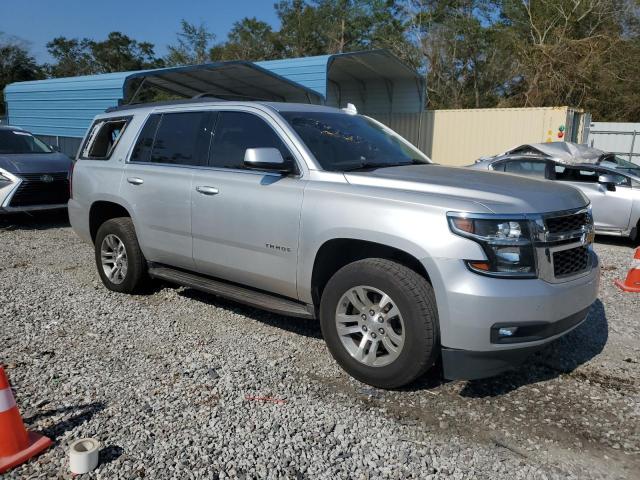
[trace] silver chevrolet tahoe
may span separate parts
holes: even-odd
[[[575,188],[538,180],[435,165],[426,156],[383,124],[349,110],[298,104],[202,100],[119,107],[97,117],[82,143],[72,177],[72,197],[68,203],[71,223],[78,235],[94,245],[98,272],[107,289],[128,294],[138,291],[154,278],[211,293],[280,314],[319,319],[324,338],[334,359],[355,379],[381,388],[396,388],[411,382],[440,361],[446,379],[476,379],[494,375],[517,365],[532,352],[572,330],[584,320],[598,293],[599,263],[592,249],[593,221],[587,198]]]

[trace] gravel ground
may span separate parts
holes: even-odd
[[[443,382],[433,373],[401,392],[374,390],[351,379],[338,368],[325,349],[317,323],[269,314],[189,290],[165,286],[146,296],[128,296],[108,292],[97,278],[91,246],[79,242],[63,216],[48,214],[35,217],[11,217],[0,220],[0,359],[7,367],[26,424],[56,440],[53,449],[8,474],[8,478],[68,478],[67,443],[85,436],[97,437],[103,446],[99,468],[86,478],[477,478],[481,479],[562,478],[640,478],[640,295],[620,293],[611,281],[625,275],[633,252],[629,243],[600,239],[596,247],[604,267],[601,294],[583,325],[530,360],[520,371],[483,381]]]

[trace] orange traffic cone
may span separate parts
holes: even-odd
[[[633,292],[640,293],[640,248],[637,248],[630,269],[624,282],[617,280],[614,281],[615,285],[621,289],[626,292]]]
[[[2,366],[0,366],[0,474],[4,473],[10,469],[23,463],[45,450],[53,443],[50,439],[37,433],[27,431],[15,402],[7,377]]]

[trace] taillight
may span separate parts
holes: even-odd
[[[69,192],[69,198],[71,199],[73,196],[73,188],[72,183],[73,173],[75,165],[75,162],[72,161],[70,169],[68,174]]]

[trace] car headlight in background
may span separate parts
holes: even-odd
[[[6,171],[0,169],[0,188],[2,188],[12,183],[14,182],[9,177]]]
[[[496,215],[494,219],[489,215],[481,215],[449,213],[448,218],[449,224],[453,233],[475,241],[482,247],[488,260],[466,260],[467,266],[476,273],[497,277],[535,278],[537,275],[535,257],[529,220],[522,218],[501,218]]]

